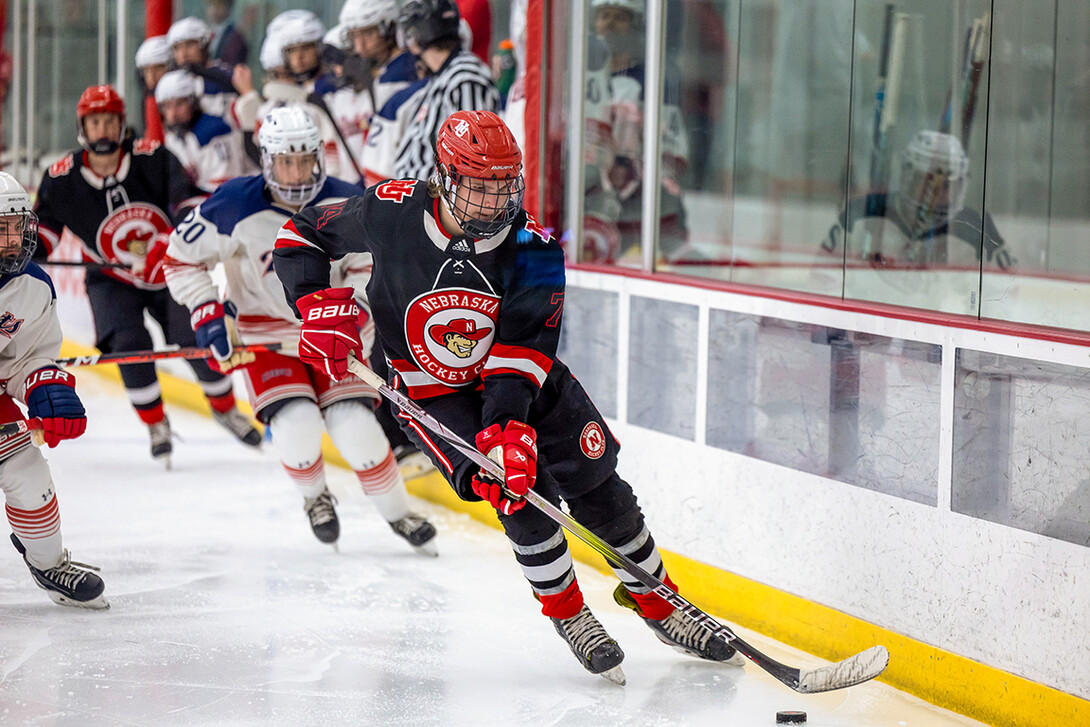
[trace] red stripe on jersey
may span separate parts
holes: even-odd
[[[298,231],[292,220],[290,220],[282,226],[275,243],[275,248],[302,247],[314,247],[314,245],[304,238]]]
[[[398,416],[406,421],[409,427],[413,429],[425,444],[433,453],[449,474],[453,474],[453,468],[448,458],[443,454],[416,420],[407,415],[403,412],[398,412]]]

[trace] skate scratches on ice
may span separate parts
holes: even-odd
[[[21,654],[17,657],[0,664],[0,684],[4,683],[8,676],[16,671],[40,650],[47,647],[52,643],[49,634],[49,628],[43,628],[35,633]]]

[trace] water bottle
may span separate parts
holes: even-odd
[[[497,57],[497,74],[496,85],[501,97],[501,104],[505,107],[508,94],[516,78],[516,60],[514,54],[514,45],[510,39],[506,39],[499,42]]]

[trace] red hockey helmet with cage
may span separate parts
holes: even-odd
[[[87,88],[81,95],[77,104],[77,118],[81,121],[88,115],[98,113],[114,113],[124,117],[125,113],[125,103],[115,89],[108,85],[95,85]]]
[[[436,167],[447,207],[465,232],[473,237],[487,237],[495,234],[512,222],[521,208],[524,189],[522,173],[522,153],[512,133],[497,115],[488,111],[457,111],[449,116],[440,127],[436,142]],[[463,178],[483,181],[466,183]]]
[[[441,126],[437,135],[436,151],[439,164],[450,174],[459,174],[479,179],[496,179],[513,178],[520,175],[522,170],[522,154],[513,135],[504,123],[495,113],[488,111],[458,111],[451,114]]]

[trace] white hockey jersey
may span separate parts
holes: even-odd
[[[300,323],[286,301],[283,287],[273,268],[272,254],[279,229],[293,215],[290,211],[273,203],[262,175],[235,179],[223,185],[179,224],[171,235],[165,268],[167,283],[173,298],[191,310],[210,300],[230,299],[238,309],[237,328],[244,342],[250,344],[296,340]],[[358,252],[333,263],[333,286],[355,287],[357,299],[363,303],[371,268],[371,255]],[[360,189],[342,180],[328,178],[321,191],[307,207],[334,204],[358,193]],[[218,263],[224,264],[226,288],[222,297],[209,271]]]
[[[403,135],[411,120],[411,116],[425,90],[426,80],[419,80],[410,84],[392,96],[372,118],[363,152],[362,163],[364,178],[361,186],[369,187],[383,180],[395,177],[398,149]]]
[[[23,385],[28,376],[38,369],[55,365],[62,341],[62,334],[56,308],[56,296],[51,279],[38,265],[31,263],[21,274],[0,276],[0,383],[4,394],[23,402]],[[24,433],[0,438],[0,461],[31,444],[31,434]]]
[[[182,134],[169,130],[165,133],[165,145],[178,159],[197,187],[209,193],[228,180],[259,171],[243,150],[242,132],[232,128],[221,118],[203,113],[192,126]]]

